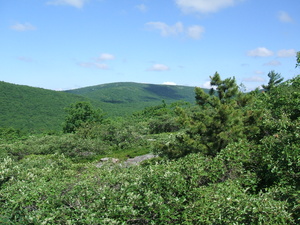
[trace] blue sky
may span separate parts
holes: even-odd
[[[295,67],[296,62],[295,53],[300,50],[300,0],[294,0],[0,0],[0,81],[58,90],[64,90],[114,82],[132,82],[162,84],[172,84],[192,86],[208,87],[209,77],[218,71],[222,78],[235,77],[238,83],[242,83],[250,90],[268,82],[268,72],[274,70],[279,73],[287,80],[300,73]]]

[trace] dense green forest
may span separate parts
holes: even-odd
[[[173,85],[164,85],[146,84],[126,82],[122,82],[120,83],[113,83],[87,87],[85,88],[75,89],[66,91],[66,92],[75,94],[99,101],[111,103],[128,103],[137,102],[143,104],[143,102],[149,102],[156,101],[156,104],[161,102],[162,99],[167,100],[183,100],[189,102],[194,101],[194,97],[193,93],[194,89],[193,87]]]
[[[209,78],[214,88],[208,92],[200,88],[194,88],[194,105],[181,101],[173,103],[161,102],[157,105],[150,106],[126,116],[117,118],[107,117],[103,110],[86,101],[72,102],[65,110],[65,116],[59,133],[27,133],[11,128],[2,128],[0,135],[0,224],[300,224],[300,75],[285,81],[274,70],[268,74],[270,80],[264,87],[264,91],[257,90],[247,93],[241,91],[234,78],[223,78],[217,72]],[[150,153],[158,157],[143,161],[137,165],[129,165],[125,163],[130,158]],[[296,66],[299,66],[300,54],[298,53]]]
[[[185,86],[175,86],[132,83],[128,82],[124,83],[117,83],[107,84],[65,91],[56,91],[32,87],[21,85],[17,85],[4,82],[0,82],[0,127],[8,127],[33,132],[43,132],[54,131],[56,132],[60,130],[66,114],[64,109],[72,103],[80,101],[85,101],[90,102],[96,108],[101,108],[107,117],[115,117],[129,115],[134,112],[142,110],[146,107],[158,105],[164,100],[168,105],[177,101],[185,101],[194,104],[194,88]]]
[[[87,101],[89,100],[81,96],[69,94],[61,92],[53,91],[40,88],[35,88],[28,86],[11,84],[4,82],[0,82],[0,127],[10,127],[27,131],[45,131],[61,129],[61,125],[64,120],[64,108],[73,103],[79,101]]]
[[[120,82],[118,83],[113,83],[94,86],[77,89],[69,90],[65,92],[79,95],[90,99],[94,101],[101,102],[101,105],[105,112],[110,116],[120,116],[129,115],[137,111],[142,110],[146,107],[153,106],[160,104],[162,100],[169,104],[173,103],[177,101],[183,101],[195,104],[194,91],[194,87],[174,85],[140,84],[142,83],[124,82]]]

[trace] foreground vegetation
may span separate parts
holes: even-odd
[[[163,104],[153,107],[149,107],[126,118],[108,119],[104,117],[101,111],[94,109],[88,102],[80,102],[70,105],[61,133],[27,135],[15,129],[2,129],[0,133],[0,224],[7,224],[300,224],[300,75],[283,83],[280,75],[271,70],[269,83],[265,85],[265,92],[255,91],[245,94],[240,91],[234,78],[221,79],[218,73],[211,77],[211,84],[215,86],[209,94],[198,88],[194,89],[197,105],[191,105],[180,102],[171,105]],[[122,162],[128,158],[151,152],[159,156],[135,166],[128,166]],[[121,159],[117,164],[109,160],[100,167],[96,165],[102,157],[112,157]]]

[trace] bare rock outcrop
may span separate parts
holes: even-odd
[[[96,167],[100,167],[105,163],[110,162],[114,164],[120,163],[121,166],[122,165],[126,167],[133,165],[137,165],[141,162],[145,160],[147,160],[158,156],[151,154],[145,154],[147,155],[137,156],[133,158],[130,158],[125,161],[121,163],[120,162],[119,159],[106,157],[107,158],[102,158],[99,160],[101,161],[96,164]]]

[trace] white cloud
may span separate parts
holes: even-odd
[[[80,62],[82,63],[77,63],[77,65],[83,67],[87,68],[91,68],[95,65],[93,63],[85,62]]]
[[[20,24],[22,23],[17,23],[15,24],[10,27],[12,30],[19,31],[26,31],[37,30],[35,29],[37,28],[29,23]]]
[[[181,22],[177,22],[175,25],[171,26],[167,25],[166,23],[160,22],[150,22],[146,23],[146,27],[147,26],[154,29],[160,30],[162,36],[167,36],[176,35],[183,32],[183,24]]]
[[[266,66],[277,66],[281,65],[281,62],[277,60],[273,60],[269,62],[264,64]]]
[[[247,52],[248,57],[249,56],[258,57],[265,57],[272,56],[274,53],[270,50],[264,47],[260,47],[255,49],[254,49]]]
[[[264,47],[260,47],[255,49],[254,49],[247,52],[248,57],[249,56],[258,57],[266,57],[274,55],[273,51],[270,50]],[[280,57],[295,57],[297,51],[294,49],[282,49],[277,52],[277,56]],[[280,62],[274,60],[270,62],[266,64],[263,65],[280,65]]]
[[[164,82],[163,85],[178,85],[174,82]]]
[[[149,22],[145,24],[148,28],[156,30],[159,30],[161,35],[165,37],[170,36],[175,36],[181,34],[187,35],[189,37],[193,39],[200,39],[205,30],[204,27],[196,25],[190,26],[186,28],[184,27],[183,23],[179,22],[173,25],[169,25],[165,23],[161,22]]]
[[[208,89],[212,88],[211,83],[210,85],[210,81],[205,82],[202,86],[204,88]]]
[[[223,8],[229,7],[234,5],[238,2],[243,1],[241,0],[175,0],[177,5],[182,11],[186,13],[195,12],[205,13],[216,12]]]
[[[188,36],[194,39],[200,39],[205,30],[203,27],[196,25],[192,26],[191,26],[187,28],[187,32]]]
[[[93,58],[93,60],[89,62],[81,62],[77,63],[77,65],[82,67],[89,68],[95,68],[105,70],[109,69],[109,66],[105,63],[103,63],[103,61],[116,59],[115,58],[115,56],[111,54],[106,53],[102,53],[99,57],[95,58]]]
[[[205,83],[201,85],[201,87],[207,89],[211,89],[212,88],[216,90],[217,86],[213,85],[212,87],[211,82],[212,81],[206,81]]]
[[[281,11],[278,13],[278,17],[281,22],[289,23],[293,22],[293,20],[287,12]]]
[[[82,8],[84,5],[88,0],[50,0],[52,1],[48,1],[47,4],[52,5],[68,5],[78,8]]]
[[[115,59],[115,56],[111,54],[106,53],[102,53],[104,54],[101,54],[99,58],[97,58],[97,60],[102,61],[108,60],[112,60]]]
[[[259,76],[253,76],[243,79],[243,81],[248,82],[264,82],[265,80],[265,79]],[[259,72],[257,73],[260,74],[264,73],[260,71],[256,71],[255,73]]]
[[[78,66],[86,68],[96,68],[104,70],[109,69],[109,66],[108,65],[103,63],[89,62],[80,62],[82,63],[77,63]]]
[[[86,62],[80,62],[82,63],[77,63],[78,66],[79,64],[79,66],[87,68],[91,68],[95,66],[94,63]]]
[[[171,69],[167,66],[163,64],[154,64],[153,66],[148,69],[148,71],[166,71]]]
[[[256,73],[254,74],[260,75],[264,74],[264,72],[259,70],[257,70],[253,72]]]
[[[296,51],[295,49],[291,49],[285,50],[287,49],[281,49],[283,50],[279,50],[277,53],[277,56],[280,57],[295,57],[296,55]]]
[[[135,8],[136,8],[140,11],[142,12],[146,12],[147,10],[147,6],[143,4],[139,4],[141,5],[136,5]]]
[[[103,63],[94,63],[94,65],[96,68],[103,69],[104,70],[109,69],[108,65]]]

